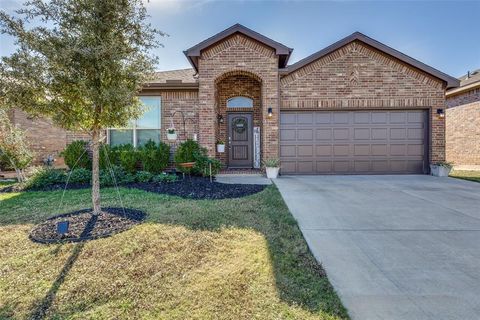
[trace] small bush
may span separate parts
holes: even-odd
[[[196,162],[196,157],[201,156],[206,154],[206,150],[199,145],[198,142],[189,139],[184,142],[180,144],[175,152],[175,163],[178,170],[185,173],[196,173],[195,168],[185,168],[180,165],[181,163]]]
[[[153,177],[152,181],[156,183],[169,183],[177,181],[178,177],[176,175],[172,174],[160,174],[153,176]]]
[[[66,175],[65,171],[57,169],[45,168],[35,168],[31,170],[30,177],[27,179],[25,187],[27,189],[40,189],[47,186],[64,183],[66,182]]]
[[[143,168],[143,170],[155,174],[161,173],[168,165],[170,154],[170,147],[166,144],[161,142],[157,145],[154,141],[150,140],[142,147],[138,151],[139,155]]]
[[[100,185],[105,187],[108,186],[115,186],[115,181],[117,185],[130,183],[135,182],[135,177],[132,173],[126,172],[122,167],[114,166],[110,169],[100,170]],[[113,177],[111,176],[113,172]]]
[[[111,147],[107,144],[103,144],[100,146],[99,159],[99,166],[101,170],[107,169],[111,166],[117,165],[118,161],[117,156],[115,152],[115,149]]]
[[[280,160],[277,158],[268,158],[270,159],[265,159],[263,162],[263,166],[265,167],[272,168],[276,168],[280,166]]]
[[[71,169],[80,168],[89,169],[90,171],[92,165],[90,157],[88,151],[88,141],[78,140],[68,144],[64,151],[62,151],[60,155],[64,157],[65,164]]]
[[[136,182],[140,182],[144,183],[149,182],[153,179],[153,174],[147,171],[138,171],[135,175],[135,180]]]
[[[138,153],[136,149],[131,144],[123,145],[112,147],[115,160],[114,164],[119,166],[123,168],[123,170],[129,173],[135,173],[138,160]]]
[[[195,172],[197,172],[204,177],[212,175],[212,176],[216,176],[221,169],[222,167],[222,163],[218,160],[213,158],[209,158],[208,156],[201,154],[197,154],[195,157]]]
[[[86,184],[91,182],[92,173],[90,170],[83,168],[73,169],[70,173],[67,174],[68,183]]]

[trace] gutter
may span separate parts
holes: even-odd
[[[480,88],[480,80],[475,82],[474,82],[464,86],[448,90],[446,93],[446,97],[453,96],[473,89]]]

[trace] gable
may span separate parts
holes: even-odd
[[[236,34],[224,39],[212,46],[202,50],[200,55],[204,59],[209,59],[226,50],[230,49],[234,47],[243,47],[256,52],[263,56],[268,57],[275,57],[275,50],[251,38],[237,32]]]
[[[283,69],[281,73],[286,74],[293,73],[300,69],[304,68],[318,60],[335,52],[352,43],[361,43],[366,47],[368,47],[387,57],[392,61],[395,61],[419,72],[433,77],[444,82],[447,88],[457,87],[459,84],[459,80],[429,66],[400,52],[386,45],[364,35],[358,32],[356,32],[351,35],[293,64]]]
[[[413,67],[391,56],[357,40],[349,43],[293,71],[281,78],[281,85],[289,85],[315,72],[322,72],[322,69],[330,64],[334,64],[337,60],[350,58],[351,62],[346,61],[335,66],[338,69],[336,74],[331,76],[332,79],[336,77],[338,81],[342,81],[347,80],[341,76],[350,73],[348,81],[352,82],[368,81],[367,77],[371,76],[371,72],[383,70],[385,72],[397,72],[412,80],[412,84],[423,85],[427,85],[433,88],[442,89],[445,82],[423,71]],[[370,64],[371,71],[365,68],[369,61],[375,65]],[[323,72],[329,72],[325,70]]]
[[[294,50],[263,35],[256,32],[239,24],[236,24],[215,35],[184,51],[184,53],[194,68],[194,69],[198,71],[198,59],[203,51],[210,47],[215,46],[220,43],[228,42],[228,38],[233,38],[232,35],[240,34],[273,50],[275,54],[279,57],[278,62],[278,67],[282,68],[286,66],[291,53]]]

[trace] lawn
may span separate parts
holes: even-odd
[[[480,171],[457,170],[456,170],[455,170],[451,172],[449,176],[455,178],[457,178],[471,181],[480,182]]]
[[[83,208],[89,206],[89,190],[74,190],[66,192],[64,205],[60,205],[61,191],[0,194],[0,319],[28,319],[32,318],[63,319],[344,319],[348,316],[322,269],[310,253],[298,227],[275,187],[271,186],[259,193],[245,198],[220,200],[190,200],[131,189],[119,189],[125,206],[146,211],[148,215],[145,223],[112,237],[87,242],[83,244],[43,245],[32,243],[27,234],[34,224],[53,215]],[[118,206],[119,202],[114,189],[105,189],[102,193],[105,205]]]

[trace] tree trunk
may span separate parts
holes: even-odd
[[[93,155],[92,164],[92,192],[93,214],[97,215],[101,213],[100,200],[100,192],[99,169],[99,149],[100,139],[99,130],[94,130],[92,136],[92,151]]]

